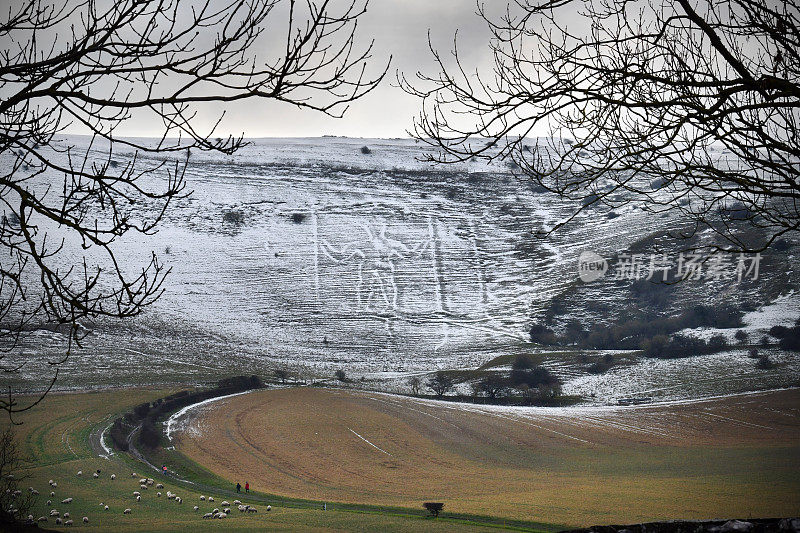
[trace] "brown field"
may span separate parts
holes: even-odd
[[[192,422],[192,437],[178,435],[177,449],[195,461],[231,481],[249,481],[254,490],[298,498],[420,507],[422,501],[445,501],[446,510],[573,525],[634,522],[659,519],[787,516],[800,514],[800,390],[795,389],[706,400],[699,403],[610,408],[525,409],[451,404],[383,394],[305,388],[258,392],[222,400],[198,412]]]

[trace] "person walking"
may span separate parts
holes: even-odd
[[[240,493],[241,489],[241,484],[237,482],[236,487],[236,492],[239,493]]]
[[[246,493],[249,493],[249,482],[246,482],[245,485],[245,489]]]

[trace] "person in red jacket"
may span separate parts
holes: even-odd
[[[249,493],[249,482],[246,482],[245,485],[245,489],[246,493]]]

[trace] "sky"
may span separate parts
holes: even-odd
[[[243,134],[247,137],[313,137],[325,135],[341,135],[353,137],[406,137],[420,108],[420,101],[397,88],[396,75],[399,71],[412,78],[419,69],[431,74],[436,72],[428,45],[428,30],[435,47],[445,53],[452,48],[454,33],[458,30],[459,53],[469,64],[488,66],[490,60],[487,47],[488,33],[485,24],[475,13],[477,5],[475,0],[370,0],[367,11],[359,20],[358,33],[362,46],[375,39],[373,60],[376,71],[392,57],[389,72],[376,89],[351,105],[343,118],[337,119],[282,103],[251,100],[223,106],[218,104],[200,107],[196,122],[206,127],[215,122],[221,111],[225,110],[225,117],[216,134]],[[118,132],[134,136],[150,136],[159,132],[150,125],[151,119],[132,117]]]

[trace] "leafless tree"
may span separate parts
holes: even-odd
[[[416,80],[399,79],[405,90],[421,98],[424,106],[415,126],[415,136],[433,147],[428,159],[441,162],[462,162],[474,157],[492,160],[512,159],[528,178],[565,198],[577,201],[574,215],[599,203],[615,207],[634,203],[654,212],[674,211],[690,222],[683,236],[693,235],[699,227],[712,227],[722,239],[717,247],[735,251],[761,251],[785,233],[798,231],[800,190],[800,138],[800,11],[797,1],[727,0],[708,2],[701,0],[516,0],[499,16],[489,15],[481,4],[477,10],[491,32],[492,69],[486,73],[463,64],[456,42],[449,58],[430,46],[441,72],[435,75],[418,74]],[[761,228],[746,238],[735,228],[749,223]]]
[[[438,371],[426,381],[426,386],[440,398],[453,389],[455,385],[454,379],[445,371]]]
[[[279,102],[339,117],[351,102],[373,89],[386,73],[383,67],[369,74],[372,44],[356,44],[356,26],[368,0],[305,0],[118,0],[110,3],[91,0],[14,0],[0,11],[0,197],[3,212],[0,228],[0,341],[6,354],[0,360],[4,372],[20,370],[8,357],[26,331],[47,325],[60,328],[69,338],[64,360],[83,337],[85,320],[101,317],[134,317],[160,296],[167,270],[154,255],[135,273],[115,258],[113,243],[126,233],[154,233],[170,204],[186,194],[184,176],[191,150],[216,151],[230,155],[245,143],[243,137],[216,138],[215,127],[200,128],[197,115],[199,106],[245,100]],[[120,136],[119,127],[133,117],[148,117],[159,133],[152,142]],[[71,126],[92,134],[87,147],[62,134]],[[32,407],[19,405],[10,391],[0,408],[12,413]],[[60,361],[50,361],[54,368],[50,387],[55,382]]]
[[[20,470],[21,457],[11,427],[7,427],[0,435],[0,526],[7,526],[20,522],[26,516],[35,504],[36,498],[32,491],[20,489],[21,482],[28,478]]]

